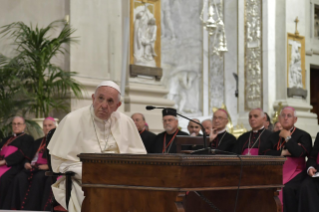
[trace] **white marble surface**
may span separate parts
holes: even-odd
[[[93,79],[100,79],[100,80],[112,78],[113,80],[120,81],[120,76],[115,72],[119,73],[121,69],[122,59],[122,26],[123,28],[122,19],[122,1],[113,1],[95,0],[94,2],[84,1],[80,2],[74,1],[70,1],[70,24],[78,30],[73,35],[79,37],[80,43],[71,47],[71,55],[70,66],[71,70],[78,72],[80,77],[83,77]]]
[[[238,56],[237,58],[238,44],[237,46],[238,39],[237,34],[238,36],[238,14],[239,14],[237,10],[238,2],[237,0],[225,0],[224,3],[224,14],[225,30],[227,37],[227,43],[228,51],[224,55],[224,81],[225,103],[227,107],[229,113],[232,119],[233,123],[237,123],[238,109],[238,98],[235,97],[236,86],[236,82],[233,73],[238,73]]]
[[[263,59],[263,97],[264,95],[263,103],[263,107],[264,111],[268,113],[271,116],[273,113],[273,103],[276,98],[276,53],[276,27],[275,29],[276,23],[276,1],[264,1],[262,6],[263,10],[262,15],[263,13],[263,53],[262,51]]]
[[[176,1],[162,0],[162,38],[161,42],[162,46],[162,63],[163,73],[162,82],[169,90],[168,98],[176,102],[175,106],[182,114],[202,114],[202,40],[202,27],[199,17],[201,9],[201,1],[190,1],[174,0]]]

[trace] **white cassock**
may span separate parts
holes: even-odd
[[[48,146],[51,156],[51,163],[53,171],[63,173],[67,171],[72,171],[76,173],[74,178],[72,181],[72,188],[68,211],[71,212],[80,212],[82,203],[84,199],[84,194],[81,187],[82,171],[82,164],[77,156],[80,153],[121,153],[146,154],[146,150],[136,127],[131,118],[120,112],[113,112],[110,118],[106,121],[100,119],[95,116],[92,105],[77,110],[68,114],[60,123],[51,140]],[[52,187],[53,192],[56,199],[64,208],[66,208],[65,197],[65,177],[61,177]]]

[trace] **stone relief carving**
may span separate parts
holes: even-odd
[[[161,0],[162,10],[162,37],[161,44],[163,73],[162,82],[169,90],[168,98],[175,101],[175,106],[179,112],[186,114],[199,115],[202,113],[202,44],[202,26],[200,21],[197,17],[199,16],[202,6],[200,1],[168,0]]]
[[[153,15],[148,8],[149,4],[145,4],[134,9],[134,61],[136,65],[142,65],[155,67],[156,65],[154,57],[157,56],[154,49],[154,45],[156,40],[156,30],[157,32],[156,20]]]
[[[220,30],[221,31],[216,31],[215,35],[211,36],[210,38],[210,42],[211,46],[208,47],[212,50],[209,56],[210,57],[209,72],[209,91],[210,103],[209,108],[217,107],[218,109],[225,102],[224,81],[224,58],[217,49],[220,44],[218,41],[224,39],[225,33],[224,31]],[[219,14],[221,19],[223,19],[223,3],[219,3],[215,5],[214,6],[214,11],[218,10],[218,14]]]
[[[289,66],[289,72],[288,76],[289,82],[289,87],[292,88],[292,87],[303,88],[302,79],[301,57],[299,50],[300,47],[301,49],[301,43],[297,41],[289,40],[289,45],[291,45],[291,58]]]
[[[245,3],[246,6],[245,11],[245,24],[246,28],[245,33],[245,79],[245,109],[248,110],[262,106],[262,71],[261,67],[262,61],[262,48],[261,41],[262,43],[261,33],[262,35],[261,28],[262,15],[261,12],[261,0],[246,0]]]

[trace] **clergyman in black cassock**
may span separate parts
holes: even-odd
[[[141,136],[141,138],[148,153],[151,151],[152,143],[153,143],[156,136],[157,135],[145,129],[139,132]]]
[[[309,156],[306,164],[307,166],[307,170],[308,176],[305,178],[300,187],[299,206],[299,212],[318,212],[319,210],[319,178],[317,177],[312,177],[319,169],[319,133],[317,133],[316,139],[314,145],[314,146]]]
[[[43,122],[43,130],[45,137],[36,140],[33,145],[28,157],[33,160],[25,159],[24,165],[24,169],[17,174],[14,179],[7,194],[4,209],[24,210],[49,211],[51,208],[52,192],[51,187],[52,181],[51,177],[45,176],[45,172],[49,169],[48,165],[46,148],[47,144],[46,139],[48,132],[56,127],[56,121],[51,117],[47,117]]]
[[[187,133],[177,129],[177,133],[176,130],[173,134],[169,134],[164,131],[156,136],[153,143],[151,153],[177,153],[177,149],[175,144],[176,136],[177,135],[188,135]],[[165,140],[166,146],[164,143]],[[183,145],[182,148],[183,150]]]
[[[146,126],[146,121],[144,115],[141,113],[133,113],[131,117],[135,124],[143,142],[146,149],[148,153],[151,151],[152,143],[154,140],[156,135],[148,130]]]
[[[25,125],[23,117],[15,117],[12,122],[14,135],[11,136],[4,139],[0,145],[0,161],[4,161],[6,163],[0,166],[0,209],[2,209],[5,203],[5,199],[13,179],[19,172],[23,167],[24,162],[27,157],[30,153],[30,150],[32,146],[34,141],[33,137],[24,133]]]
[[[21,210],[36,210],[45,211],[50,210],[52,196],[52,192],[50,188],[52,183],[50,177],[45,176],[46,170],[39,169],[38,165],[48,164],[45,162],[47,157],[45,149],[46,143],[45,137],[39,139],[34,142],[34,147],[31,155],[33,155],[33,161],[27,160],[26,163],[31,163],[33,168],[29,169],[25,168],[16,175],[8,193],[6,199],[4,209]]]
[[[212,120],[212,130],[210,131],[209,138],[210,143],[209,144],[212,149],[219,149],[219,150],[231,152],[236,142],[236,138],[231,134],[226,131],[226,126],[228,123],[228,114],[226,110],[220,108],[214,112]]]
[[[306,166],[305,157],[309,155],[312,149],[312,140],[310,134],[302,130],[295,127],[294,124],[297,120],[294,108],[290,107],[284,107],[281,112],[279,119],[283,128],[282,130],[274,133],[270,136],[268,141],[264,145],[263,150],[264,154],[268,155],[279,156],[286,156],[287,160],[285,162],[283,166],[283,184],[285,185],[281,192],[279,193],[279,197],[283,205],[283,210],[286,212],[291,212],[298,211],[299,194],[300,188],[301,183],[306,176]]]
[[[178,121],[176,117],[176,110],[172,108],[166,108],[168,109],[163,109],[162,113],[163,117],[163,126],[165,130],[165,131],[161,133],[156,136],[152,145],[151,152],[152,153],[177,153],[177,150],[175,142],[177,134],[178,135],[188,135],[188,134],[178,129]]]
[[[233,135],[229,133],[225,130],[221,132],[220,132],[212,142],[210,142],[210,147],[213,149],[219,149],[219,150],[231,152],[233,149],[235,142],[236,144],[236,139]]]
[[[262,153],[261,148],[260,148],[264,142],[266,142],[271,133],[271,132],[265,129],[264,127],[264,123],[266,120],[266,116],[263,111],[259,108],[255,108],[257,109],[252,109],[249,113],[249,123],[252,129],[251,131],[245,133],[238,138],[233,150],[234,153],[245,155],[258,155]]]
[[[263,153],[262,144],[267,142],[272,132],[269,131],[262,127],[263,128],[255,131],[252,130],[243,134],[238,138],[234,147],[233,152],[237,153],[238,154],[243,154],[247,155],[251,154],[252,156],[252,150],[254,149],[258,151],[258,154],[255,154],[256,155],[264,154]]]

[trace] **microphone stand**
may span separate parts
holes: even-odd
[[[176,112],[176,116],[177,115],[186,119],[201,126],[201,128],[203,132],[203,140],[204,148],[197,150],[194,151],[190,154],[212,154],[211,152],[211,148],[207,146],[205,129],[202,124],[191,119],[183,115]],[[170,108],[162,107],[149,106],[151,105],[145,107],[146,110],[161,109],[168,109]]]
[[[206,136],[205,129],[201,123],[200,125],[200,123],[193,120],[183,115],[176,112],[177,115],[182,117],[188,120],[201,126],[201,127],[203,134],[203,140],[204,148],[193,151],[191,154],[211,154],[211,148],[207,146]]]

